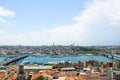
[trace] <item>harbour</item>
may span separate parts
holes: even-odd
[[[27,55],[23,56],[21,57],[23,58],[19,57],[17,57],[22,59],[15,60],[18,58],[13,59],[15,58],[11,58],[14,60],[10,61],[12,60],[10,59],[7,60],[12,62],[10,63],[15,62],[16,62],[16,65],[20,65],[22,63],[28,61],[26,62],[35,63],[42,64],[46,64],[50,62],[61,62],[70,61],[76,63],[79,61],[83,61],[96,60],[97,61],[106,63],[112,61],[112,59],[102,56],[88,56],[84,55],[80,56],[74,56],[60,57],[53,57],[47,56],[43,57],[29,56],[25,56]],[[1,57],[0,60],[1,62],[5,64],[7,61],[5,60],[6,58],[5,57]]]

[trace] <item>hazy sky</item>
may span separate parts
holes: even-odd
[[[68,45],[74,43],[74,44],[83,45],[120,45],[120,0],[0,0],[0,45],[52,45],[53,43],[57,45]]]

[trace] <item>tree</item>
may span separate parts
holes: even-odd
[[[102,60],[99,65],[100,66],[102,66],[104,64]]]
[[[118,68],[120,68],[120,62],[118,62]]]

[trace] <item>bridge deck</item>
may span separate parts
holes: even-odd
[[[102,55],[108,58],[113,59],[119,61],[120,61],[120,56],[118,55],[110,55],[104,54]]]
[[[1,66],[7,65],[13,62],[15,62],[20,59],[27,57],[29,55],[19,55],[19,56],[5,61],[1,62],[0,63]]]

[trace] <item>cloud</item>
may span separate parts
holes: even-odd
[[[74,24],[76,25],[66,26],[62,26],[52,29],[44,30],[40,32],[23,33],[20,34],[16,36],[17,35],[13,36],[5,36],[1,38],[6,40],[3,41],[10,40],[7,42],[11,41],[9,42],[13,42],[14,45],[14,42],[19,42],[16,44],[31,45],[50,45],[54,43],[57,44],[65,44],[63,45],[70,44],[72,42],[78,41],[80,37],[84,32],[84,30],[83,29],[78,26],[80,25]],[[75,30],[77,31],[74,31]],[[81,40],[82,42],[82,39]]]
[[[6,20],[8,19],[1,18],[0,19],[0,23],[2,24],[9,25],[13,25]]]
[[[85,38],[85,39],[84,43],[85,42],[89,44],[116,44],[114,43],[118,44],[120,40],[120,36],[119,38],[120,32],[119,33],[120,27],[120,1],[118,0],[95,0],[92,2],[88,5],[87,5],[85,10],[81,12],[82,13],[78,16],[73,18],[79,23],[82,24],[86,25],[84,27],[87,33],[85,33],[83,38]],[[88,40],[90,41],[87,41]]]
[[[1,41],[11,42],[11,44],[16,44],[33,45],[34,45],[53,44],[51,43],[60,44],[68,44],[75,43],[81,45],[112,45],[110,44],[114,45],[118,44],[119,46],[120,40],[120,36],[119,38],[120,32],[120,0],[93,0],[92,2],[88,3],[85,5],[85,9],[83,11],[82,10],[78,16],[72,18],[76,21],[74,24],[59,26],[55,28],[44,30],[40,31],[40,32],[22,33],[16,36],[17,35],[13,36],[9,37],[9,36],[4,37],[3,35],[2,39],[4,40],[0,40]],[[10,41],[7,41],[8,40]]]
[[[0,30],[0,34],[6,32],[4,30]]]
[[[12,24],[8,22],[8,19],[5,19],[12,16],[15,16],[15,12],[9,10],[4,8],[5,7],[0,7],[0,24],[10,25]]]
[[[5,7],[0,7],[0,16],[3,17],[11,16],[15,16],[15,12],[9,10],[4,8]]]

